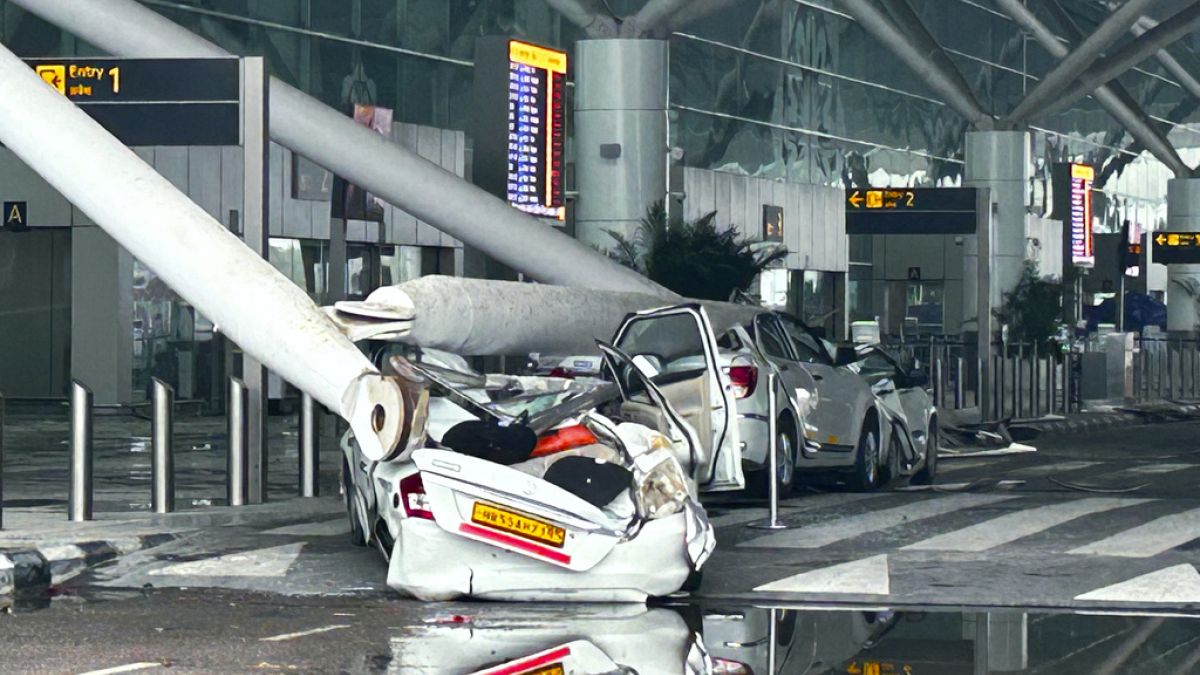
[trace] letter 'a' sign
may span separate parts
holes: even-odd
[[[29,228],[28,217],[27,202],[23,201],[3,201],[2,220],[0,224],[4,230],[11,231],[23,231]]]

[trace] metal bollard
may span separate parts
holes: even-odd
[[[318,497],[319,461],[319,432],[316,405],[313,398],[307,393],[302,392],[299,420],[299,491],[301,497]]]
[[[786,529],[787,525],[778,522],[778,464],[777,460],[778,450],[776,385],[776,373],[770,371],[767,378],[768,402],[768,431],[769,435],[768,452],[769,510],[769,521],[764,524],[759,523],[747,525],[752,528],[773,530]]]
[[[70,487],[68,506],[69,520],[78,522],[91,520],[93,515],[93,433],[92,416],[93,394],[86,386],[77,381],[73,381],[71,393],[71,432]]]
[[[175,511],[175,494],[173,452],[173,417],[174,391],[169,385],[157,378],[152,379],[152,473],[153,477],[152,498],[152,508],[155,513],[165,514]]]
[[[965,402],[964,398],[965,388],[964,378],[965,372],[965,359],[960,356],[955,359],[955,376],[954,399],[954,409],[959,410],[965,407]]]
[[[246,385],[239,378],[230,378],[227,418],[228,455],[227,460],[227,498],[229,506],[241,506],[247,503],[247,474],[248,466],[247,443],[249,436],[249,399]]]
[[[1037,418],[1041,416],[1041,363],[1037,343],[1035,342],[1032,347],[1031,370],[1030,374],[1032,407],[1030,417]]]

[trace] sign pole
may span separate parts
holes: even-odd
[[[263,57],[247,57],[242,59],[242,89],[241,96],[243,164],[243,240],[256,254],[264,258],[268,256],[269,224],[269,164],[267,78]],[[247,504],[267,502],[267,476],[268,454],[267,431],[268,373],[265,367],[247,353],[243,353],[242,378],[246,388],[248,418],[246,422],[249,432],[246,440],[247,466]]]

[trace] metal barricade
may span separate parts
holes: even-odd
[[[93,513],[93,392],[79,381],[72,381],[71,397],[70,477],[69,486],[68,513],[69,520],[78,522],[92,520]]]

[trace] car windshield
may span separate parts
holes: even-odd
[[[812,363],[820,363],[831,365],[830,346],[823,340],[814,335],[810,329],[798,319],[788,314],[775,313],[794,348],[801,362]]]

